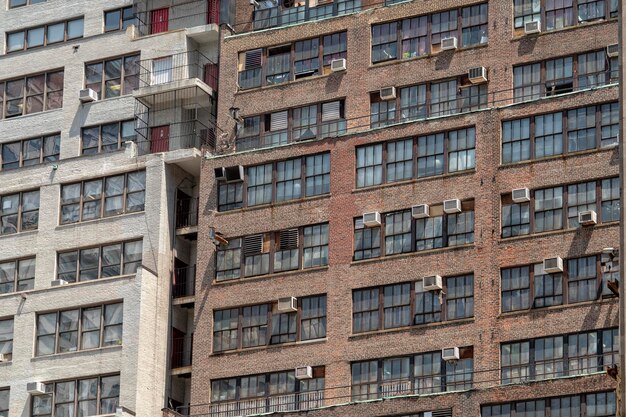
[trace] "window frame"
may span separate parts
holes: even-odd
[[[213,354],[219,354],[242,351],[262,347],[270,347],[276,345],[305,342],[311,340],[324,340],[327,336],[328,299],[326,294],[318,294],[297,297],[297,311],[289,311],[281,312],[277,310],[277,302],[272,302],[213,310],[212,319],[213,326],[211,340]],[[304,300],[310,301],[315,299],[324,304],[324,315],[315,316],[319,320],[318,325],[323,327],[325,335],[312,338],[304,338],[303,321],[310,320],[312,316],[305,316]],[[296,321],[293,331],[295,335],[294,340],[283,340],[274,336],[283,336],[288,333],[274,333],[275,320],[278,316],[279,321],[284,318]],[[257,307],[264,310],[266,314],[266,320],[262,323],[255,326],[244,326],[244,310]],[[252,345],[244,346],[245,329],[258,328],[257,339],[264,341]],[[228,318],[236,327],[221,328],[215,325],[218,314],[228,313]],[[223,349],[224,334],[230,339],[228,347]],[[236,340],[236,346],[231,348],[233,336]],[[265,334],[261,334],[263,326]],[[221,347],[218,351],[217,345]]]
[[[84,15],[71,18],[46,24],[45,25],[30,27],[6,33],[6,54],[32,49],[33,49],[70,41],[76,39],[80,39],[84,37]],[[64,26],[63,40],[48,43],[48,27],[57,25],[62,23]],[[43,35],[42,44],[30,47],[28,44],[28,33],[33,30],[37,30],[39,29],[43,29]],[[83,33],[79,36],[69,37],[69,23],[80,21],[82,20],[83,24]],[[23,34],[22,48],[9,50],[9,37],[21,33]]]
[[[5,344],[11,347],[6,350],[0,349],[0,353],[5,355],[5,361],[11,362],[13,353],[14,346],[15,332],[15,324],[14,317],[5,317],[0,319],[0,323],[5,323],[9,324],[11,330],[10,333],[0,333],[0,347]],[[3,411],[9,411],[5,410],[0,406],[0,416]]]
[[[379,332],[391,329],[402,328],[409,328],[424,325],[431,323],[444,323],[462,320],[472,319],[475,315],[473,301],[475,296],[474,279],[474,272],[447,276],[442,278],[443,288],[439,296],[439,310],[433,310],[438,314],[439,320],[435,319],[431,321],[417,322],[417,316],[422,313],[417,310],[418,305],[417,294],[420,293],[431,295],[438,297],[437,293],[433,291],[425,290],[421,287],[422,280],[402,282],[371,287],[358,288],[352,289],[352,335],[375,332]],[[401,304],[385,305],[385,290],[389,288],[408,285],[409,294],[408,307],[409,324],[403,325],[393,325],[385,328],[386,318],[386,310],[407,304]],[[456,279],[471,279],[472,283],[472,295],[464,297],[472,299],[471,307],[468,310],[469,315],[450,318],[448,316],[448,307],[449,301],[460,299],[462,297],[448,297],[448,293],[449,283]],[[374,291],[377,295],[377,306],[373,304],[373,299],[371,296],[368,302],[369,308],[355,311],[356,295],[361,293],[374,294]],[[354,316],[359,316],[365,313],[369,315],[378,317],[378,322],[375,329],[371,327],[373,323],[369,319],[370,325],[366,330],[356,330],[356,324],[362,322]],[[358,300],[365,300],[362,297]]]
[[[0,202],[3,202],[0,206],[0,236],[13,234],[17,234],[28,231],[34,231],[38,230],[39,216],[39,212],[41,203],[40,198],[41,196],[40,189],[29,189],[31,190],[20,191],[15,193],[0,195]],[[16,213],[10,213],[5,215],[3,211],[4,199],[15,196],[16,194],[18,197],[18,209]],[[35,209],[25,210],[24,205],[25,205],[24,198],[24,194],[37,193],[37,208]],[[4,233],[4,219],[13,215],[17,216],[17,226],[14,232]],[[24,228],[24,215],[35,214],[37,219],[36,225]]]
[[[64,87],[62,84],[60,89],[54,89],[49,86],[49,82],[52,77],[60,75],[64,82],[64,68],[54,69],[39,73],[30,74],[15,78],[0,80],[0,119],[7,119],[59,109],[63,107],[63,95]],[[44,78],[43,92],[35,94],[43,96],[42,107],[42,111],[32,111],[28,112],[27,103],[28,99],[34,95],[27,96],[26,92],[28,80],[41,76],[45,77]],[[17,82],[22,83],[20,96],[9,99],[7,84]],[[9,114],[8,102],[16,102],[18,99],[22,102],[16,106],[22,108],[20,113]],[[57,93],[57,101],[51,100],[50,95]]]
[[[558,414],[552,411],[556,401],[560,402],[566,399],[569,404],[577,403],[573,406],[576,407],[580,415],[589,416],[588,404],[591,396],[596,396],[603,395],[608,401],[601,403],[594,403],[607,409],[616,407],[615,391],[601,391],[599,392],[586,392],[579,394],[564,396],[539,398],[527,399],[503,403],[493,404],[481,404],[481,416],[486,417],[511,417],[518,414],[526,414],[527,410],[526,404],[530,403],[535,403],[543,402],[545,408],[537,411],[543,412],[537,416],[541,417]],[[564,415],[563,412],[567,412],[570,408],[565,406],[559,415]],[[518,410],[517,405],[524,405]]]
[[[0,144],[0,171],[5,171],[22,168],[33,165],[39,165],[48,162],[54,162],[60,160],[60,154],[61,132],[48,134],[38,137],[29,138],[11,142],[8,142]],[[20,149],[17,162],[18,166],[14,167],[8,169],[4,168],[5,163],[3,159],[3,147],[19,143],[19,147]],[[25,164],[26,161],[34,160],[32,158],[26,159],[24,149],[26,143],[33,140],[40,140],[41,146],[39,150],[39,155],[38,162],[31,164],[32,163]],[[48,155],[45,154],[45,144],[47,140],[52,140],[55,145],[54,150],[59,152]],[[14,165],[16,162],[12,162]]]
[[[36,270],[36,257],[33,255],[14,259],[0,260],[0,265],[5,264],[13,263],[13,280],[0,283],[0,285],[12,283],[13,285],[13,290],[6,292],[0,292],[0,295],[8,294],[32,290],[34,289],[34,282]],[[33,268],[33,273],[32,277],[28,277],[25,279],[20,279],[20,263],[25,262],[32,262]],[[30,288],[23,289],[19,290],[20,282],[23,281],[31,281]]]
[[[578,1],[574,0],[572,1],[571,10],[571,24],[565,25],[561,28],[560,27],[548,28],[547,9],[546,0],[536,0],[539,4],[539,11],[528,14],[516,14],[515,5],[513,12],[513,30],[515,35],[522,36],[524,33],[524,23],[536,19],[526,19],[526,16],[533,16],[538,15],[537,17],[541,22],[541,29],[545,31],[555,31],[570,27],[580,26],[593,21],[605,21],[617,17],[617,12],[613,15],[611,8],[610,0],[605,0],[604,13],[604,17],[597,17],[584,20],[580,19]],[[526,0],[532,7],[533,0]],[[524,8],[524,2],[522,1],[519,8]],[[521,24],[516,23],[516,19],[521,19]]]
[[[105,33],[122,30],[126,30],[128,26],[133,25],[131,24],[136,24],[136,18],[135,14],[133,10],[133,6],[128,6],[126,7],[122,7],[103,11],[103,32]],[[119,11],[120,15],[118,20],[118,24],[117,28],[107,29],[106,24],[107,13],[114,13]],[[127,27],[124,27],[125,24],[124,13],[125,10],[129,10],[133,11],[132,16],[133,16],[130,23],[127,23]]]
[[[95,91],[99,100],[103,100],[111,98],[116,98],[131,95],[133,90],[139,87],[140,64],[141,56],[140,52],[137,52],[118,56],[108,57],[103,59],[84,63],[84,88],[91,88],[97,84],[95,81],[90,83],[88,81],[89,76],[88,69],[91,66],[101,65],[99,86]],[[107,78],[105,74],[107,63],[112,62],[120,59],[119,94],[106,97],[106,89]],[[136,72],[126,73],[126,60],[135,60],[136,66]],[[128,80],[135,80],[134,87],[127,92],[126,85],[133,87],[133,83]],[[119,78],[113,78],[110,80],[116,80]]]
[[[135,130],[135,123],[134,119],[129,119],[125,120],[122,120],[115,122],[96,125],[81,127],[81,156],[103,153],[111,152],[122,149],[126,141],[130,141],[137,142],[137,134]],[[103,130],[105,126],[114,125],[116,123],[118,127],[117,148],[113,150],[108,150],[102,148],[104,147],[103,140]],[[98,129],[97,147],[91,147],[85,148],[84,135],[86,130],[95,129]],[[123,128],[124,124],[133,122],[133,130],[134,134],[131,140],[129,136],[126,140],[123,136]],[[96,149],[96,152],[84,152],[89,149]]]
[[[46,2],[46,0],[24,0],[24,4],[13,5],[13,0],[9,0],[9,2],[8,9],[12,9],[42,3]]]

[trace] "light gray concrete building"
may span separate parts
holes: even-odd
[[[155,416],[165,407],[189,404],[195,284],[197,201],[202,145],[214,139],[218,25],[213,1],[165,0],[3,0],[0,9],[0,239],[0,417],[120,415]]]

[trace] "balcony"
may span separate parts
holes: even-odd
[[[181,229],[193,227],[197,226],[198,222],[199,205],[199,201],[197,197],[195,198],[190,198],[180,199],[177,201],[176,214],[176,229]]]
[[[175,1],[168,7],[161,7],[159,2],[151,0],[135,1],[137,24],[137,31],[140,36],[147,36],[177,30],[186,29],[189,37],[200,43],[217,42],[218,38],[219,8],[219,2],[215,0]]]
[[[234,401],[228,401],[211,404],[209,408],[208,416],[213,417],[230,417],[254,415],[268,413],[296,411],[300,411],[324,407],[324,390],[312,391],[279,395],[275,395],[267,397],[253,399]]]
[[[176,305],[185,305],[189,304],[193,305],[195,292],[196,266],[196,265],[179,268],[175,268],[172,274],[172,291],[173,303]]]
[[[171,369],[172,375],[184,376],[188,376],[191,374],[192,360],[193,335],[191,335],[172,339]]]

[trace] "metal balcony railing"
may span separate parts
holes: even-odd
[[[195,226],[198,224],[199,203],[198,198],[189,198],[187,199],[181,199],[177,200],[176,207],[176,229],[188,227]]]
[[[193,335],[179,338],[172,339],[172,349],[171,368],[173,369],[185,367],[192,365],[192,357]]]
[[[167,133],[161,135],[156,129],[163,129],[163,127],[137,129],[138,133],[136,141],[139,155],[143,155],[153,153],[166,152],[175,150],[195,148],[200,149],[205,145],[212,146],[215,142],[215,135],[214,128],[196,120],[177,123],[167,124]]]
[[[248,399],[244,399],[237,401],[228,401],[211,404],[209,408],[208,416],[213,417],[234,417],[277,412],[300,411],[322,407],[324,404],[324,390],[312,391],[279,395],[275,395],[267,397]]]
[[[219,21],[219,0],[200,0],[183,2],[164,8],[155,8],[152,0],[135,1],[135,7],[139,10],[136,14],[138,32],[140,36],[145,36],[174,30],[199,26],[207,24],[217,24]]]
[[[139,88],[143,87],[167,84],[172,82],[196,78],[201,80],[215,90],[217,89],[218,73],[218,65],[200,52],[196,50],[145,60],[141,60],[139,64],[140,68]]]
[[[177,298],[191,296],[195,295],[195,287],[196,265],[180,268],[175,268],[173,272],[173,276],[172,281],[173,285],[172,290],[172,294],[173,298]]]

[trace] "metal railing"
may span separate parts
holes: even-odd
[[[212,146],[215,142],[215,132],[214,128],[196,120],[177,123],[167,125],[169,128],[168,132],[162,136],[154,133],[154,128],[146,128],[138,129],[137,143],[138,153],[142,155],[153,153],[167,152],[175,150],[195,148],[200,149],[203,145]]]
[[[301,6],[285,7],[278,5],[272,0],[264,0],[259,1],[260,7],[253,12],[252,30],[258,30],[316,20],[357,12],[361,10],[361,0],[341,0],[316,6],[317,7]]]
[[[192,359],[193,335],[179,338],[172,339],[172,345],[171,368],[173,369],[185,367],[192,365]]]
[[[177,298],[191,296],[195,295],[195,289],[196,267],[195,265],[181,268],[175,268],[173,272],[172,283],[172,294],[173,298]]]
[[[161,33],[173,30],[199,26],[207,24],[217,24],[219,21],[219,2],[215,0],[201,0],[191,1],[170,6],[171,7],[156,9],[152,6],[152,0],[135,1],[135,7],[139,10],[136,14],[138,32],[140,36],[144,36],[152,34]]]
[[[142,87],[166,84],[172,82],[196,78],[203,81],[212,88],[216,90],[218,79],[217,64],[212,61],[198,50],[184,52],[152,59],[139,61],[140,73],[139,86]]]
[[[237,401],[228,401],[211,404],[207,415],[211,417],[233,417],[244,416],[267,413],[310,410],[324,406],[324,390],[304,392],[249,399],[244,399]]]
[[[196,226],[198,224],[199,202],[198,198],[189,198],[187,199],[181,199],[177,200],[176,207],[176,228],[183,228],[192,226]]]

